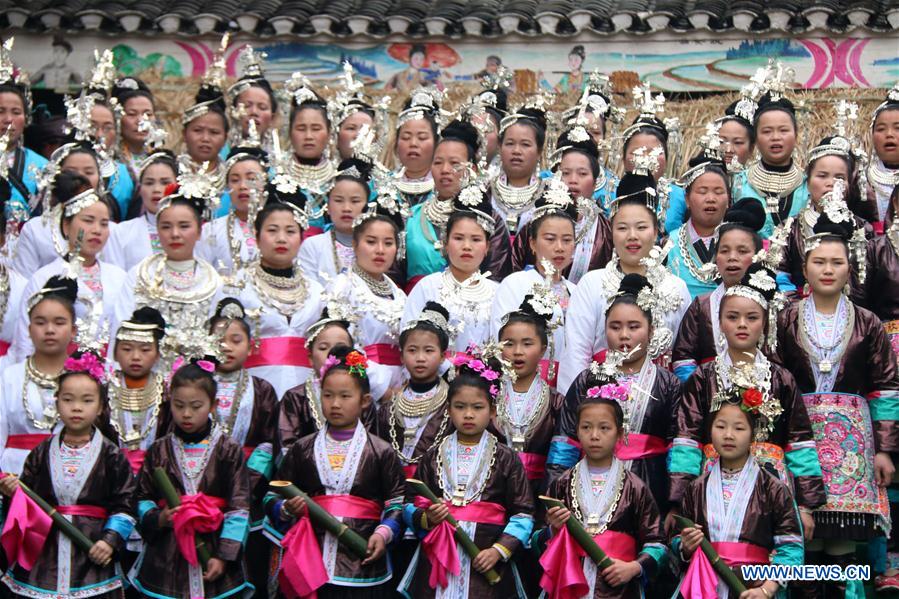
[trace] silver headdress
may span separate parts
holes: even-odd
[[[209,100],[197,103],[185,110],[181,120],[183,125],[187,125],[192,121],[208,113],[213,105],[224,100],[224,96],[221,94],[227,73],[225,60],[224,56],[230,40],[230,33],[225,33],[221,40],[219,48],[215,55],[211,64],[204,74],[201,84],[201,88],[205,87],[211,89],[218,90],[219,95]]]
[[[97,203],[102,201],[98,193],[93,189],[89,189],[72,197],[63,204],[63,214],[65,218],[70,218],[76,215],[85,209]]]
[[[255,51],[252,45],[247,44],[240,52],[238,56],[238,64],[242,69],[242,75],[238,81],[228,88],[227,95],[232,102],[244,91],[250,87],[255,83],[265,79],[263,65],[264,61],[267,57],[267,53]]]
[[[403,331],[413,329],[421,323],[429,323],[447,334],[447,336],[452,338],[455,332],[454,328],[448,322],[444,315],[437,311],[424,308],[417,318],[410,320],[402,330]]]
[[[14,43],[14,37],[10,37],[0,45],[0,84],[5,84],[18,87],[22,92],[25,102],[25,126],[31,124],[31,111],[32,103],[31,84],[27,72],[21,69],[16,72],[16,67],[12,59],[11,53]]]
[[[432,115],[440,128],[445,124],[447,114],[442,111],[441,106],[444,96],[443,92],[434,87],[419,87],[412,92],[409,108],[402,110],[399,114],[397,118],[396,128],[397,130],[409,121],[423,119],[428,115]]]
[[[533,220],[554,212],[561,212],[565,213],[574,202],[571,197],[567,184],[562,179],[560,173],[556,173],[548,181],[544,192],[533,211]]]
[[[679,184],[685,188],[690,186],[694,181],[705,173],[708,167],[713,165],[722,166],[721,140],[719,136],[720,124],[720,122],[706,123],[705,134],[700,137],[699,141],[705,161],[690,168],[682,175]]]
[[[501,135],[511,126],[515,124],[520,120],[525,119],[533,120],[532,116],[526,113],[521,113],[521,109],[533,109],[546,113],[548,109],[552,104],[554,100],[554,96],[550,91],[542,90],[535,95],[532,96],[522,105],[511,112],[501,120],[499,134]]]
[[[284,85],[285,92],[290,96],[294,105],[298,106],[310,102],[320,102],[320,98],[314,90],[308,78],[299,71],[294,71]]]

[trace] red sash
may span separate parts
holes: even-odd
[[[311,364],[306,346],[306,339],[301,337],[270,337],[259,340],[259,347],[250,354],[245,363],[245,368],[251,368],[263,366],[289,366],[310,368]]]
[[[394,345],[381,343],[383,344],[375,344],[363,347],[367,358],[373,362],[381,365],[392,366],[399,366],[402,364],[401,359],[401,353],[398,347]]]
[[[545,455],[525,452],[519,452],[518,456],[524,467],[528,480],[540,480],[544,477],[547,457]]]
[[[539,561],[544,571],[540,581],[540,586],[547,591],[547,596],[553,599],[560,599],[582,597],[588,592],[589,587],[581,565],[581,558],[590,559],[569,533],[565,526],[550,541]],[[629,562],[636,560],[637,552],[636,538],[628,534],[609,530],[593,537],[598,546],[609,556],[615,559]]]
[[[884,221],[878,221],[871,223],[873,230],[876,235],[883,235],[885,230],[885,225]]]
[[[8,352],[9,349],[11,345],[10,343],[0,340],[0,357],[5,356]]]
[[[33,434],[23,434],[9,435],[7,439],[6,446],[7,449],[17,449],[30,451],[39,445],[42,441],[51,436],[50,434],[40,433],[35,433]]]
[[[749,543],[739,542],[712,542],[711,544],[721,557],[729,566],[733,567],[737,565],[756,564],[765,564],[769,563],[770,551],[763,547]]]
[[[311,497],[314,501],[334,516],[339,517],[370,520],[380,520],[382,512],[382,508],[380,504],[371,500],[351,495],[323,495]]]
[[[108,516],[108,511],[104,508],[100,506],[84,505],[77,504],[75,505],[65,505],[57,506],[53,509],[57,512],[64,515],[87,517],[101,519],[105,520]]]
[[[659,437],[652,435],[636,433],[629,433],[627,437],[628,441],[627,445],[623,444],[623,440],[619,440],[615,448],[615,456],[621,460],[631,460],[645,458],[667,454],[670,444],[665,440]]]
[[[416,472],[417,464],[411,464],[403,466],[404,476],[407,478],[413,478]]]
[[[221,527],[224,518],[222,512],[227,504],[223,498],[207,495],[201,492],[194,495],[185,495],[181,497],[181,507],[172,514],[172,523],[178,547],[182,555],[189,564],[195,566],[199,564],[196,552],[195,538],[197,533],[209,533],[217,531]]]
[[[243,452],[245,457],[245,460],[249,460],[250,457],[255,449],[255,447],[249,446],[243,446],[242,449]]]

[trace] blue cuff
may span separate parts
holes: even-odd
[[[220,537],[223,539],[231,540],[241,544],[245,544],[249,531],[249,521],[248,512],[243,510],[226,513],[224,520]]]
[[[574,466],[580,459],[580,449],[573,445],[567,437],[560,437],[558,436],[553,438],[549,450],[547,460],[547,465],[556,464],[561,466],[566,469]]]
[[[104,530],[111,530],[115,532],[121,537],[123,541],[127,541],[131,534],[135,525],[135,521],[133,517],[127,514],[117,513],[109,517],[104,527]]]
[[[147,513],[157,508],[158,507],[156,503],[150,500],[142,500],[138,502],[137,510],[138,516],[138,520],[142,522]]]
[[[696,370],[698,365],[694,362],[690,364],[685,364],[678,366],[674,366],[674,373],[678,378],[682,382],[686,382],[690,377]]]
[[[776,275],[776,279],[778,290],[784,292],[784,293],[789,292],[796,291],[797,287],[792,281],[790,275],[787,273],[779,271]]]
[[[534,524],[533,518],[521,515],[517,515],[512,517],[503,530],[504,533],[514,537],[520,541],[523,546],[527,546],[530,535],[533,530]]]

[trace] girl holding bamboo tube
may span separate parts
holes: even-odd
[[[750,449],[755,429],[761,424],[758,406],[752,407],[754,394],[749,389],[740,394],[729,395],[711,415],[711,440],[720,458],[710,471],[691,483],[684,496],[682,514],[696,524],[685,529],[674,540],[672,545],[674,552],[690,562],[681,585],[681,589],[705,585],[716,588],[718,597],[736,599],[769,599],[786,596],[786,590],[773,580],[743,582],[751,588],[737,595],[719,579],[708,560],[704,550],[696,551],[706,534],[712,547],[742,581],[739,566],[746,564],[767,564],[799,565],[803,563],[803,545],[802,532],[789,488],[752,457]]]
[[[122,594],[122,572],[117,562],[134,525],[133,510],[134,481],[129,463],[124,453],[97,428],[105,415],[106,384],[103,363],[95,353],[78,351],[66,360],[58,380],[56,408],[63,425],[62,431],[46,439],[28,454],[20,480],[64,518],[65,522],[54,521],[56,529],[45,528],[46,540],[38,553],[31,553],[28,547],[40,528],[32,519],[22,522],[30,532],[10,558],[14,563],[2,580],[13,594],[28,597],[116,597]],[[10,497],[19,486],[19,479],[12,474],[0,479],[0,491]],[[16,508],[21,497],[13,501],[7,518],[18,518],[25,515]],[[88,542],[83,546],[77,543],[71,533]],[[3,546],[9,551],[6,535]]]
[[[181,358],[174,363],[178,368],[169,382],[171,418],[174,424],[173,432],[158,439],[149,449],[138,477],[136,497],[138,521],[145,546],[132,572],[131,581],[141,594],[161,598],[240,596],[241,592],[252,592],[253,586],[246,580],[243,550],[249,527],[250,492],[248,471],[244,463],[243,450],[210,416],[216,408],[217,384],[213,374],[216,365],[211,361],[197,360],[182,366]]]
[[[316,594],[319,599],[351,598],[356,599],[388,599],[392,593],[392,570],[386,554],[388,545],[402,537],[402,504],[404,485],[399,459],[388,443],[367,432],[360,418],[372,401],[367,374],[367,359],[361,352],[342,345],[332,349],[321,371],[321,409],[327,424],[317,432],[299,439],[286,454],[277,472],[278,484],[292,483],[306,495],[282,500],[278,494],[270,493],[263,502],[271,525],[269,530],[284,549],[280,561],[279,581],[283,593],[289,597]],[[361,547],[348,545],[341,529],[348,527]],[[306,505],[309,497],[315,505]]]
[[[551,507],[546,511],[545,521],[548,526],[534,534],[532,545],[545,549],[540,561],[545,571],[540,584],[551,599],[561,595],[562,591],[576,585],[582,597],[601,598],[641,596],[641,585],[655,576],[667,555],[658,508],[647,486],[614,455],[616,446],[624,433],[624,412],[619,402],[611,397],[619,387],[616,382],[597,387],[577,409],[576,420],[578,438],[585,456],[551,484],[548,491],[549,497],[560,500],[563,505]],[[611,561],[601,560],[602,568],[590,557],[585,557],[581,568],[571,569],[568,562],[575,553],[575,536],[569,536],[567,522],[574,515],[595,543]]]
[[[416,469],[416,486],[406,499],[405,521],[423,540],[400,584],[400,593],[418,599],[524,597],[517,569],[510,559],[526,545],[533,527],[533,499],[524,469],[515,451],[500,442],[486,429],[494,416],[501,378],[508,368],[499,362],[500,348],[495,343],[480,352],[470,347],[471,355],[457,355],[454,359],[456,374],[448,393],[450,419],[455,430],[423,456]],[[426,500],[419,490],[440,494],[437,501]]]

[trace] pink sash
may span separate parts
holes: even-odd
[[[226,501],[221,498],[199,493],[195,495],[185,495],[181,497],[181,507],[172,514],[172,522],[177,544],[182,555],[191,566],[198,566],[195,537],[197,533],[210,533],[219,529],[222,524],[224,517],[221,510],[226,506]]]
[[[145,459],[146,451],[138,449],[133,450],[125,449],[124,451],[132,470],[135,474],[139,472]]]
[[[101,519],[105,520],[108,516],[108,511],[104,508],[100,506],[86,505],[77,504],[75,505],[65,505],[57,506],[53,509],[59,513],[64,515],[86,517]]]
[[[7,439],[6,446],[7,449],[17,449],[30,451],[37,447],[41,442],[51,436],[50,434],[38,433],[32,434],[23,434],[9,435]]]
[[[551,599],[580,599],[589,591],[589,584],[585,577],[580,559],[586,557],[586,553],[568,532],[567,527],[563,527],[551,540],[539,561],[544,570],[540,585]],[[628,562],[636,560],[637,554],[636,539],[629,534],[609,530],[593,537],[598,546],[611,558]]]
[[[11,344],[7,342],[0,340],[0,357],[5,356],[8,352],[8,351],[11,346]]]
[[[438,585],[442,588],[448,587],[448,573],[458,576],[461,571],[457,545],[454,536],[454,528],[448,521],[444,520],[430,531],[422,541],[422,550],[430,563],[431,569],[429,579],[429,586],[436,589]],[[451,514],[457,521],[483,524],[504,525],[506,521],[506,512],[504,507],[499,504],[491,502],[473,502],[463,506],[447,505]],[[425,498],[418,496],[415,500],[416,507],[425,508],[432,503]]]
[[[10,563],[16,563],[24,569],[30,571],[40,556],[52,526],[52,520],[21,488],[17,488],[11,500],[8,513],[0,537],[0,542]]]
[[[417,468],[417,464],[411,464],[403,466],[403,469],[405,478],[414,478]]]
[[[381,343],[365,346],[364,351],[368,359],[377,364],[389,366],[399,366],[402,364],[401,359],[401,353],[398,347],[394,345]]]
[[[768,549],[754,544],[741,542],[712,542],[711,544],[725,562],[732,567],[739,565],[754,564],[767,564],[771,553]]]
[[[636,433],[628,433],[628,442],[625,446],[623,440],[619,440],[615,449],[615,456],[621,460],[631,460],[645,458],[667,454],[670,444],[665,440],[659,437],[652,435]]]
[[[307,512],[288,532],[281,541],[284,552],[281,571],[279,575],[285,595],[291,598],[298,597],[306,598],[315,597],[317,589],[327,583],[329,579],[315,533]],[[382,511],[381,505],[374,501],[350,495],[320,495],[311,499],[334,516],[346,518],[380,520]]]
[[[251,368],[265,366],[289,366],[310,368],[311,366],[305,338],[297,337],[272,337],[261,339],[258,349],[254,350],[248,357],[245,363],[245,368]]]
[[[524,467],[528,480],[540,480],[544,477],[547,457],[545,455],[525,452],[519,452],[518,456]]]
[[[316,503],[325,509],[334,516],[338,517],[371,520],[380,520],[382,512],[382,506],[375,501],[351,495],[321,495],[312,498]]]

